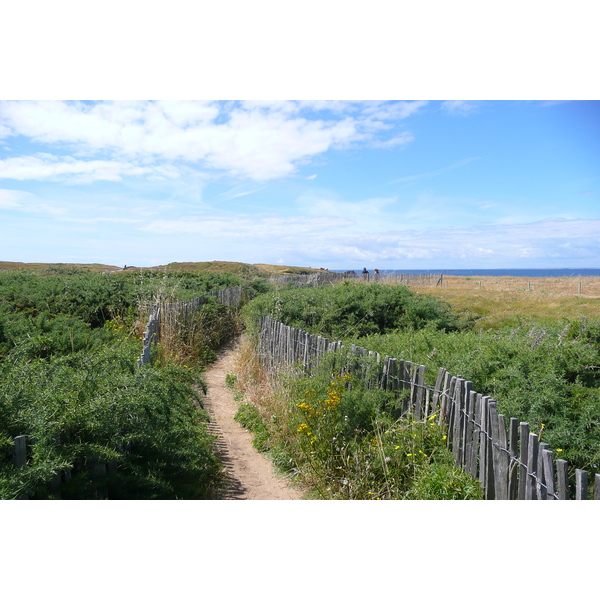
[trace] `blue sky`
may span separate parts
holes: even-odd
[[[4,234],[0,240],[0,260],[31,262],[68,262],[147,266],[187,261],[219,260],[341,268],[409,269],[551,267],[595,267],[600,263],[600,101],[279,101],[0,101],[0,217]]]

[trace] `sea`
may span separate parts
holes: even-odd
[[[530,278],[539,277],[600,277],[600,268],[560,268],[558,269],[455,269],[457,270],[447,269],[415,270],[390,270],[380,269],[381,275],[408,274],[441,274],[449,276],[493,276],[526,277]],[[349,270],[353,270],[358,274],[362,273],[362,269],[336,269],[335,272],[345,272]],[[368,269],[372,274],[374,269]]]

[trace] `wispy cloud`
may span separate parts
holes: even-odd
[[[596,261],[600,260],[600,220],[575,220],[549,219],[532,223],[524,223],[516,225],[493,225],[464,228],[442,229],[424,231],[408,230],[389,231],[371,235],[366,233],[337,235],[332,241],[329,252],[330,260],[340,263],[347,257],[354,256],[367,258],[385,264],[397,265],[401,261],[410,261],[415,268],[458,268],[463,264],[490,268],[497,266],[510,267],[523,259],[537,261],[538,266],[548,260],[566,261],[570,259]],[[314,251],[324,257],[326,248],[314,247]]]
[[[405,131],[402,135],[388,139],[383,141],[375,140],[371,145],[376,148],[382,148],[386,149],[408,144],[415,139],[413,135]]]
[[[436,170],[418,174],[407,176],[392,180],[390,183],[402,183],[415,181],[435,177],[455,169],[460,168],[472,162],[480,159],[480,157],[471,157],[449,166]]]
[[[263,189],[265,189],[264,186],[259,187],[255,187],[248,189],[246,185],[240,185],[221,193],[216,196],[214,203],[220,203],[229,201],[238,198],[253,194],[258,192]]]
[[[475,110],[476,110],[476,105],[469,101],[459,100],[443,101],[441,106],[444,111],[450,114],[454,114],[465,115]]]
[[[65,214],[65,209],[49,203],[39,201],[33,193],[14,190],[0,189],[0,210],[6,210],[23,212],[28,213],[44,213],[57,216]]]
[[[296,205],[302,213],[310,216],[341,217],[348,219],[363,227],[367,226],[366,221],[372,224],[373,219],[378,221],[385,216],[384,210],[397,202],[397,197],[379,198],[370,198],[365,200],[353,202],[345,201],[333,196],[328,197],[324,195],[304,195],[299,197],[296,201]]]
[[[205,237],[220,238],[226,236],[230,238],[246,238],[248,247],[252,247],[253,239],[268,239],[285,240],[290,238],[303,239],[317,235],[324,231],[336,230],[350,225],[351,221],[342,218],[334,219],[330,217],[293,217],[287,218],[268,215],[239,215],[222,217],[211,215],[207,215],[191,219],[155,220],[143,226],[141,230],[158,234],[201,234]]]
[[[29,180],[48,180],[74,184],[91,183],[95,181],[120,181],[125,177],[147,177],[151,179],[159,179],[180,177],[180,169],[171,165],[145,166],[137,165],[131,162],[125,162],[101,160],[80,160],[69,157],[59,157],[44,153],[29,156],[8,158],[0,161],[0,179]]]

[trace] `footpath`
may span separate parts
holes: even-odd
[[[217,436],[217,451],[226,470],[226,488],[220,491],[215,499],[222,500],[295,500],[302,499],[301,493],[289,485],[285,479],[277,476],[274,472],[272,463],[255,449],[252,444],[252,434],[234,420],[238,405],[231,390],[226,386],[226,374],[233,374],[239,350],[239,340],[236,340],[221,353],[217,361],[210,366],[205,374],[208,390],[203,400],[204,406],[211,418],[209,432]]]

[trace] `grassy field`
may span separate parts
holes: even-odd
[[[443,286],[421,286],[412,288],[421,293],[427,293],[447,301],[457,310],[471,312],[479,317],[478,326],[484,329],[494,329],[503,325],[517,325],[524,320],[534,320],[540,322],[584,317],[588,319],[600,319],[600,277],[562,278],[481,277],[461,277],[449,276],[444,278]]]

